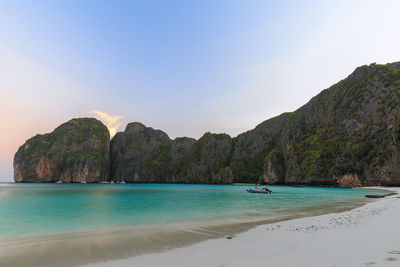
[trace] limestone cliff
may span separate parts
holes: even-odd
[[[148,127],[140,123],[136,122],[128,124],[124,132],[119,133],[111,140],[111,179],[118,181],[136,182],[189,183],[220,183],[224,184],[233,182],[233,178],[229,168],[224,168],[231,150],[231,138],[226,135],[218,135],[207,133],[202,138],[197,141],[191,138],[178,138],[171,140],[165,132]]]
[[[54,182],[60,180],[64,182],[79,182],[84,181],[91,182],[95,182],[109,179],[109,133],[106,127],[98,120],[91,118],[81,118],[77,119],[73,119],[56,128],[53,132],[42,135],[36,135],[19,148],[14,158],[14,180],[17,182]]]
[[[82,180],[99,181],[108,178],[108,169],[111,164],[111,179],[130,182],[179,183],[212,183],[223,184],[235,182],[255,182],[285,184],[335,184],[344,177],[355,177],[365,185],[400,185],[400,62],[383,65],[374,64],[359,67],[345,79],[318,94],[302,107],[292,113],[285,113],[261,123],[253,129],[232,138],[225,134],[206,133],[198,140],[184,137],[171,140],[166,133],[143,125],[137,122],[128,124],[124,132],[118,133],[111,141],[111,155],[109,161],[108,152],[108,133],[104,126],[96,120],[82,119],[98,127],[90,131],[80,124],[80,120],[73,120],[59,127],[51,134],[36,136],[29,140],[17,152],[14,163],[16,181],[54,181],[60,179],[67,181],[78,181]]]
[[[359,178],[364,185],[400,185],[400,179],[400,79],[400,63],[391,63],[393,64],[381,65],[373,64],[357,68],[350,76],[322,92],[298,110],[290,114],[281,132],[278,136],[274,148],[283,155],[283,163],[272,164],[275,169],[284,168],[284,181],[278,179],[277,183],[336,184],[337,180],[347,175],[353,175]],[[263,180],[267,182],[274,180],[272,176],[267,174],[271,167],[267,167],[264,171]]]

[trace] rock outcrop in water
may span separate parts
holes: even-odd
[[[73,119],[56,128],[53,132],[42,135],[37,135],[26,141],[26,143],[19,148],[14,158],[14,180],[17,182],[54,182],[60,180],[64,182],[79,182],[83,181],[92,182],[107,180],[109,179],[109,157],[110,137],[107,128],[98,120],[91,118],[81,118],[79,119]]]
[[[337,184],[338,180],[349,175],[356,177],[365,185],[400,185],[400,62],[384,65],[373,64],[357,68],[351,75],[314,97],[304,106],[292,113],[285,113],[262,123],[254,129],[233,138],[225,134],[215,134],[207,133],[198,140],[183,137],[171,140],[166,133],[145,126],[139,123],[129,123],[125,131],[117,134],[111,141],[111,179],[132,182],[199,183],[258,182],[272,184]],[[34,150],[35,154],[23,160],[19,154],[26,150],[28,156],[32,152],[24,145],[17,153],[15,163],[15,181],[35,181],[34,175],[45,177],[42,170],[51,169],[55,174],[57,169],[51,168],[47,160],[49,151],[45,149]],[[26,143],[37,142],[35,137]],[[41,177],[38,181],[48,181]]]

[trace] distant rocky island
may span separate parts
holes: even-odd
[[[285,113],[261,123],[254,129],[241,134],[233,138],[226,134],[205,133],[199,140],[183,137],[172,140],[163,131],[154,129],[137,122],[127,124],[124,132],[117,133],[111,140],[107,128],[99,121],[93,118],[83,118],[73,119],[56,128],[52,133],[34,136],[19,148],[14,157],[14,178],[16,182],[78,182],[123,181],[137,183],[189,183],[228,184],[236,182],[243,182],[277,184],[295,184],[336,185],[340,180],[350,177],[358,181],[363,185],[400,185],[400,62],[383,65],[373,64],[359,67],[345,79],[324,90],[295,112]]]

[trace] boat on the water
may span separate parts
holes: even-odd
[[[383,198],[389,196],[395,195],[398,193],[394,192],[389,192],[391,193],[381,194],[369,194],[365,195],[365,197],[370,198]]]
[[[82,183],[80,184],[84,184],[88,183],[84,180],[80,182]]]
[[[365,195],[365,197],[370,198],[383,198],[386,196],[382,194],[368,194],[370,195]]]
[[[247,192],[251,193],[255,193],[268,194],[272,193],[272,191],[268,190],[251,189],[250,189],[246,189]]]
[[[57,181],[56,184],[62,184],[64,182],[60,181]]]

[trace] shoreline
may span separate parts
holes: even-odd
[[[228,236],[235,236],[260,226],[267,225],[303,218],[318,216],[326,213],[326,208],[331,212],[339,212],[363,205],[372,201],[366,199],[365,202],[347,202],[345,207],[321,206],[317,209],[311,208],[294,215],[292,214],[273,218],[261,219],[256,217],[247,221],[233,221],[215,222],[211,224],[199,224],[166,225],[162,227],[155,227],[151,226],[145,227],[98,230],[57,234],[52,234],[4,240],[0,244],[0,251],[8,257],[0,258],[0,266],[53,266],[56,261],[58,266],[96,266],[104,263],[108,266],[113,266],[115,261],[131,259],[132,258],[172,251],[176,249],[181,249],[205,242],[222,239]],[[72,263],[69,255],[75,255]],[[22,258],[21,249],[24,253]]]
[[[264,266],[268,264],[275,266],[392,266],[400,262],[400,233],[397,229],[398,220],[397,216],[400,212],[400,195],[393,195],[388,197],[369,202],[361,206],[345,211],[292,219],[278,222],[259,225],[232,236],[232,239],[223,238],[211,239],[180,248],[174,248],[170,250],[123,259],[95,263],[84,266],[203,266]],[[389,187],[367,187],[364,189],[375,189],[400,193],[400,188]]]
[[[270,184],[248,183],[244,182],[230,183],[224,184],[226,183],[184,183],[162,182],[139,182],[125,181],[125,183],[118,183],[115,181],[111,181],[115,183],[90,182],[86,182],[87,185],[100,184],[105,184],[122,185],[126,184],[135,185],[135,184],[140,185],[144,184],[165,185],[219,185],[224,186],[228,185],[239,186],[265,186],[263,185],[270,186],[274,186],[305,187],[310,187],[333,188],[358,189],[375,189],[386,188],[390,191],[390,188],[398,188],[400,185],[376,185],[357,187],[348,187],[342,186],[335,184],[330,184],[298,183],[278,183]],[[0,182],[0,184],[57,184],[57,181],[51,182],[25,182],[7,181],[5,182]],[[80,182],[64,182],[61,184],[83,184]],[[110,180],[105,182],[111,182]]]
[[[349,210],[355,207],[359,207],[373,200],[363,198],[356,201],[342,202],[342,205],[324,204],[298,210],[293,210],[289,213],[278,214],[273,217],[249,217],[242,221],[238,220],[233,221],[227,220],[210,222],[204,221],[204,223],[163,225],[156,227],[149,226],[136,228],[108,228],[96,230],[61,234],[35,236],[31,238],[25,238],[0,241],[0,252],[4,256],[0,258],[0,265],[11,266],[20,266],[24,265],[35,266],[53,266],[55,261],[60,266],[82,265],[107,261],[112,262],[116,260],[155,254],[178,249],[183,249],[187,247],[212,240],[218,240],[227,236],[238,235],[258,226],[312,216]]]

